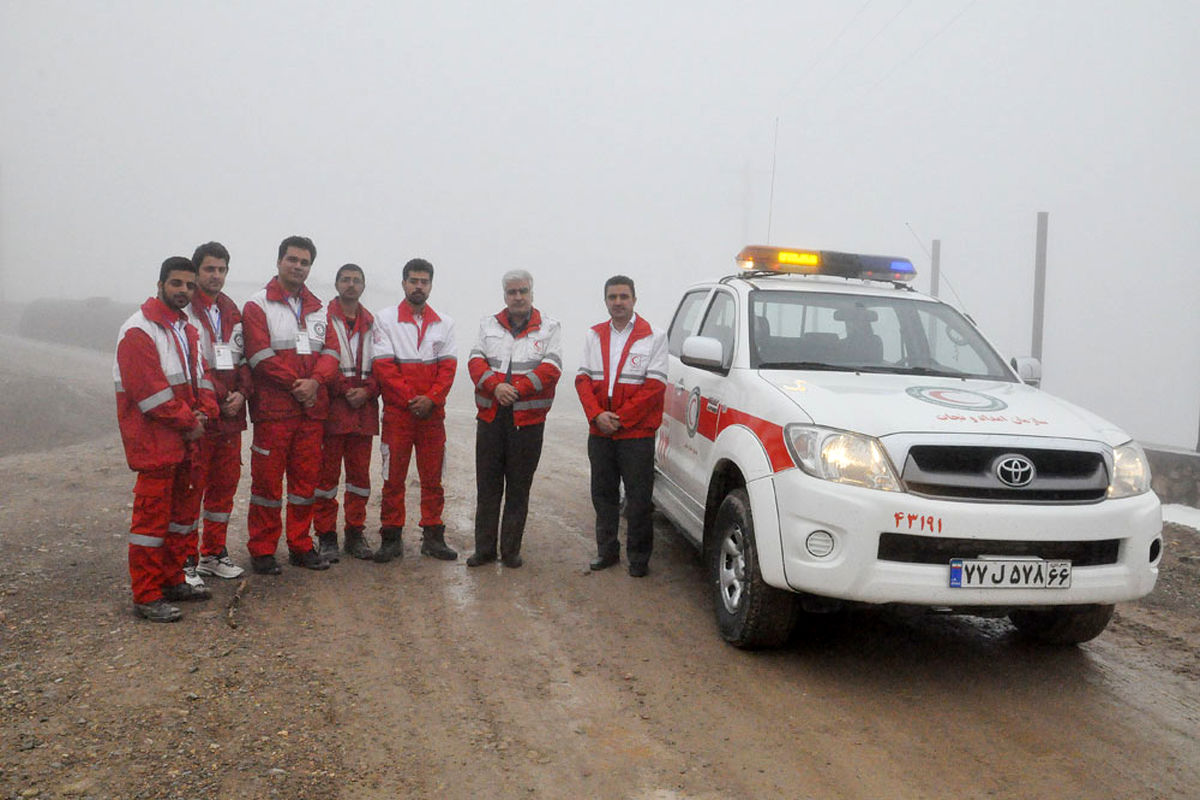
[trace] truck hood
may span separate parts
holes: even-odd
[[[867,373],[761,370],[758,377],[776,388],[816,424],[880,437],[898,433],[919,433],[1033,436],[1100,441],[1116,447],[1131,438],[1116,426],[1071,403],[1021,383]]]

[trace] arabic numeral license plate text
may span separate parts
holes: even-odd
[[[1016,559],[1001,559],[982,558],[978,559],[951,559],[949,586],[953,588],[977,588],[1058,589],[1070,587],[1072,566],[1069,560]]]

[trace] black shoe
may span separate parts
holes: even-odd
[[[163,600],[169,602],[205,601],[211,599],[211,590],[206,586],[192,586],[185,581],[175,585],[163,587]]]
[[[152,622],[175,622],[182,618],[181,610],[161,599],[149,603],[134,605],[135,614]]]
[[[420,553],[440,560],[457,560],[458,553],[447,545],[444,540],[445,525],[439,525],[423,528],[422,543]]]
[[[521,567],[523,563],[522,557],[518,554],[505,556],[501,559],[501,563],[508,568],[515,569]]]
[[[340,562],[340,558],[336,532],[332,531],[331,532],[319,533],[318,538],[319,543],[318,554],[321,559],[331,564]]]
[[[330,565],[318,555],[317,551],[311,550],[301,552],[289,551],[289,564],[300,567],[313,570],[327,570]]]
[[[466,561],[466,565],[469,567],[474,567],[497,561],[497,557],[495,553],[489,554],[476,552],[469,557]]]
[[[362,527],[350,527],[348,526],[345,531],[345,538],[343,544],[343,553],[358,559],[367,560],[372,560],[374,555],[373,552],[366,542]]]
[[[648,576],[648,565],[644,564],[635,564],[631,563],[628,567],[628,574],[632,577],[638,578]]]
[[[589,564],[589,569],[593,571],[598,571],[606,569],[619,563],[619,555],[615,555],[608,556],[600,556],[593,560]]]
[[[386,527],[381,529],[382,540],[380,548],[373,554],[374,561],[378,563],[385,563],[397,558],[403,558],[402,537],[402,528],[392,527]]]
[[[252,571],[258,574],[275,575],[279,575],[282,571],[276,560],[274,555],[255,556],[252,556],[251,562]]]

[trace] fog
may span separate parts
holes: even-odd
[[[750,242],[910,256],[927,290],[930,240],[942,241],[943,297],[969,312],[1006,356],[1029,354],[1036,213],[1050,212],[1044,387],[1115,421],[1143,441],[1194,448],[1200,414],[1200,285],[1190,258],[1200,250],[1197,86],[1200,82],[1200,5],[1190,2],[936,0],[851,2],[362,3],[48,2],[0,0],[0,300],[19,303],[41,297],[140,299],[153,293],[159,262],[215,238],[232,250],[230,294],[242,301],[273,274],[277,242],[290,233],[311,236],[319,249],[309,287],[328,300],[336,267],[354,261],[366,270],[368,308],[398,302],[400,266],[413,255],[429,258],[437,270],[431,305],[457,319],[464,355],[480,315],[500,308],[499,275],[517,266],[535,274],[535,304],[565,321],[567,358],[573,362],[586,325],[604,318],[601,282],[618,271],[637,280],[640,313],[665,328],[683,286],[734,271],[733,255]]]

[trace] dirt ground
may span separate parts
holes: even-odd
[[[1122,605],[1105,635],[1078,648],[1042,648],[1022,641],[1004,621],[855,612],[804,629],[781,651],[748,654],[727,646],[717,637],[700,558],[660,519],[650,577],[635,581],[620,568],[593,574],[584,426],[567,385],[548,424],[547,445],[535,484],[521,570],[423,559],[409,533],[404,560],[384,565],[344,561],[323,574],[285,567],[282,577],[248,576],[233,614],[229,607],[242,581],[216,581],[211,603],[187,605],[180,623],[155,626],[132,617],[124,550],[133,484],[114,427],[108,357],[0,338],[0,798],[634,798],[648,800],[739,798],[1195,798],[1200,792],[1200,535],[1169,525],[1160,587],[1142,602]],[[452,398],[447,475],[448,541],[469,554],[474,492],[470,395],[461,384]],[[234,511],[230,550],[245,565],[245,483]],[[45,376],[64,367],[78,377],[57,382]],[[378,520],[377,491],[368,518]]]

